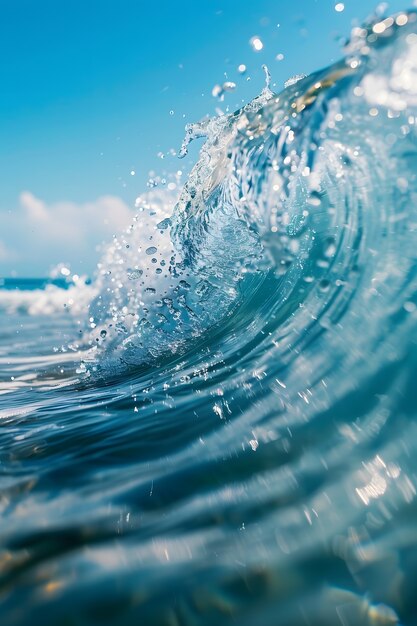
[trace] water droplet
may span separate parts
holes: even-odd
[[[236,87],[236,83],[235,83],[231,81],[226,81],[221,85],[217,84],[213,87],[212,92],[212,96],[222,101],[224,97],[225,92],[230,91],[228,92],[233,91]]]
[[[405,14],[402,14],[398,15],[395,21],[398,26],[404,26],[408,21],[408,16]]]
[[[257,36],[253,36],[249,41],[250,44],[252,48],[255,52],[258,52],[262,50],[264,46],[264,45],[261,39]]]
[[[143,272],[143,270],[139,269],[135,269],[129,268],[127,271],[127,275],[129,280],[137,280],[142,276]]]
[[[222,100],[224,97],[222,86],[218,84],[216,84],[213,88],[211,93],[214,98],[219,98],[217,99]]]
[[[263,63],[262,68],[265,74],[265,86],[268,91],[270,87],[271,78],[271,75],[268,68],[266,64],[264,64]]]

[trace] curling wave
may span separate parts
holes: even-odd
[[[409,11],[354,30],[342,62],[291,84],[277,96],[267,86],[259,97],[235,113],[188,127],[183,154],[190,139],[206,137],[200,157],[178,199],[154,193],[144,198],[131,228],[113,240],[101,261],[88,314],[87,332],[75,347],[84,353],[76,382],[57,399],[48,386],[19,423],[28,434],[19,439],[12,433],[15,416],[6,415],[1,444],[12,452],[2,466],[10,481],[9,504],[4,508],[6,564],[0,572],[0,587],[11,591],[1,599],[4,614],[20,625],[27,622],[20,598],[30,601],[32,621],[41,614],[44,623],[57,623],[64,613],[99,624],[104,614],[117,616],[117,623],[176,624],[338,624],[415,624],[417,440],[415,379],[417,360],[417,14]],[[61,412],[52,429],[45,420],[52,407]],[[22,377],[13,397],[24,406]],[[41,453],[25,456],[41,440]],[[18,593],[10,585],[24,580]],[[31,509],[30,520],[17,514]],[[47,492],[58,481],[60,490]]]

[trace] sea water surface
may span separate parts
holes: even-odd
[[[157,189],[144,195],[131,226],[108,243],[91,284],[79,277],[26,283],[7,280],[0,290],[0,610],[2,625],[240,625],[417,625],[417,14],[409,11],[355,28],[340,63],[293,82],[279,95],[266,88],[240,111],[188,127],[182,153],[193,138],[206,137],[200,156],[178,198]]]

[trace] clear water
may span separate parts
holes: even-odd
[[[206,136],[200,156],[178,200],[156,190],[144,197],[132,226],[108,245],[91,284],[8,283],[0,292],[0,459],[1,487],[0,608],[3,624],[84,625],[320,625],[417,624],[417,421],[417,13],[409,12],[355,30],[341,63],[292,83],[278,97],[267,86],[260,96],[237,113],[189,127],[186,140]]]

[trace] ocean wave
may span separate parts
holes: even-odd
[[[112,355],[114,368],[128,360],[133,367],[170,353],[183,352],[209,329],[227,322],[243,305],[252,316],[251,300],[263,297],[268,303],[268,315],[258,315],[259,330],[278,316],[280,329],[284,323],[298,328],[333,326],[352,301],[352,310],[357,316],[374,304],[374,315],[387,313],[383,294],[375,295],[372,280],[391,294],[403,292],[405,276],[413,272],[412,240],[403,223],[412,219],[415,138],[413,73],[415,69],[414,14],[410,13],[405,24],[392,18],[376,24],[354,30],[346,58],[333,67],[293,83],[277,97],[266,87],[259,97],[235,113],[188,127],[182,154],[191,138],[206,137],[201,154],[176,204],[168,194],[149,194],[132,226],[111,244],[99,266],[98,295],[89,308],[100,360]],[[370,329],[380,329],[373,316],[369,316]],[[373,256],[369,251],[373,245],[379,251]],[[397,302],[401,309],[404,296]],[[388,271],[392,263],[396,272]]]
[[[413,11],[378,20],[354,31],[341,62],[292,83],[278,96],[267,85],[261,95],[239,111],[188,128],[183,154],[190,139],[206,138],[198,161],[178,198],[154,192],[141,199],[134,224],[109,245],[99,265],[78,347],[84,351],[82,364],[74,357],[78,380],[59,395],[49,386],[20,418],[18,435],[11,415],[4,413],[3,446],[12,451],[2,466],[11,479],[9,503],[4,507],[6,566],[0,573],[0,586],[9,590],[12,577],[24,576],[21,594],[10,593],[2,602],[5,615],[25,624],[22,596],[31,604],[31,620],[43,615],[44,623],[58,623],[64,612],[99,624],[104,613],[117,615],[117,623],[176,624],[336,624],[415,624],[414,575],[417,561],[416,520],[416,398],[417,262],[415,241],[417,228],[417,14]],[[18,409],[26,404],[23,379],[14,396]],[[58,594],[49,593],[45,581],[52,581]],[[69,599],[76,591],[78,603],[72,610]],[[28,457],[24,480],[19,470]]]

